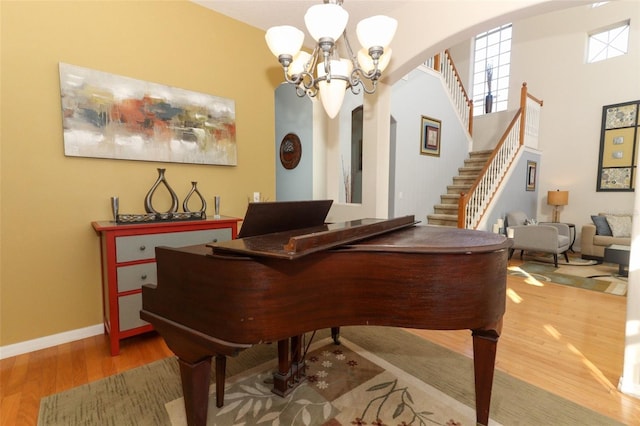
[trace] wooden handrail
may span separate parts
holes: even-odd
[[[461,193],[458,205],[458,228],[465,228],[469,225],[475,227],[483,217],[487,207],[493,198],[498,185],[500,185],[518,150],[516,146],[520,147],[524,145],[526,137],[537,138],[537,123],[539,108],[543,106],[543,101],[528,93],[527,84],[525,81],[521,89],[520,107],[511,122],[509,126],[494,149],[489,159],[467,193]],[[460,117],[467,127],[469,135],[473,135],[473,102],[468,95],[448,49],[442,53],[438,53],[424,63],[442,76],[451,96],[452,101],[457,110]],[[533,114],[529,114],[527,110],[534,105]],[[467,218],[467,211],[473,212],[472,217]],[[539,105],[526,104],[529,100]],[[510,143],[505,147],[507,139]],[[517,130],[517,135],[511,133]]]
[[[484,215],[496,192],[498,186],[502,183],[507,171],[511,166],[517,152],[516,146],[521,147],[525,144],[525,137],[529,136],[533,138],[537,137],[537,120],[539,112],[539,108],[543,105],[543,101],[528,93],[526,82],[522,84],[520,106],[507,129],[494,149],[489,159],[467,193],[461,193],[458,205],[458,228],[465,228],[470,224],[476,227]],[[475,214],[472,218],[468,218],[466,213],[470,210]],[[513,137],[517,131],[517,146]],[[532,104],[527,105],[529,100],[538,105],[538,107]],[[504,147],[506,141],[510,141],[510,146]],[[491,188],[481,188],[481,184]],[[529,114],[528,108],[534,107]],[[473,204],[469,206],[473,199]]]
[[[487,172],[507,138],[507,137],[519,121],[522,110],[522,108],[519,108],[500,140],[492,152],[492,153],[474,182],[466,193],[461,193],[458,205],[458,228],[465,228],[466,213],[466,209],[469,199],[469,195],[473,193],[478,187],[482,179]],[[491,199],[487,201],[487,204],[491,202],[494,194],[492,194]]]
[[[456,106],[463,121],[466,124],[469,134],[472,135],[473,127],[473,102],[469,97],[464,87],[462,80],[448,49],[443,52],[435,55],[424,64],[442,75]],[[462,104],[467,111],[460,111]],[[446,60],[447,66],[442,67]],[[454,83],[455,87],[451,87]]]
[[[455,75],[465,99],[472,104],[473,104],[465,89],[456,66],[450,54],[450,53],[449,49],[445,49],[445,56],[450,62]]]

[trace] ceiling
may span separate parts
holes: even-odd
[[[434,54],[472,37],[480,32],[523,17],[586,3],[591,0],[520,0],[516,1],[496,0],[344,0],[343,7],[349,14],[349,22],[347,28],[349,39],[353,42],[358,38],[354,35],[356,23],[365,18],[381,14],[396,18],[400,23],[393,41],[393,56],[390,64],[385,71],[385,81],[391,85]],[[321,4],[323,0],[191,0],[192,2],[257,28],[264,30],[277,25],[292,25],[306,33],[305,46],[311,50],[316,42],[307,34],[304,22],[304,16],[308,8],[317,4]]]
[[[274,0],[270,1],[260,0],[192,0],[193,2],[250,25],[265,30],[274,25],[293,25],[304,31],[304,15],[309,7],[322,3],[322,0]],[[410,1],[379,0],[375,1],[367,0],[345,0],[342,7],[349,12],[351,24],[368,17],[381,14],[393,17],[393,12],[405,6]]]

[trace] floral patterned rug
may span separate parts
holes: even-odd
[[[271,392],[271,376],[276,366],[274,362],[270,362],[227,380],[224,406],[217,409],[212,387],[209,402],[208,425],[322,425],[330,426],[349,425],[436,425],[455,426],[475,424],[475,410],[463,404],[345,339],[338,347],[329,339],[324,339],[315,350],[309,351],[306,357],[307,379],[284,399]],[[173,426],[186,425],[183,402],[182,398],[165,404]],[[493,426],[499,423],[490,422]]]
[[[309,379],[286,399],[271,394],[269,381],[276,364],[277,344],[257,345],[227,360],[227,388],[224,407],[218,410],[210,397],[208,425],[245,425],[256,424],[268,426],[313,425],[337,426],[342,425],[392,426],[475,425],[473,371],[472,360],[401,329],[375,326],[341,326],[342,345],[336,346],[331,343],[329,329],[319,330],[307,356]],[[37,426],[176,426],[185,424],[179,368],[175,356],[164,359],[59,393],[41,399]],[[496,369],[491,404],[491,418],[503,425],[540,425],[569,426],[577,425],[620,426],[618,422],[517,379]]]

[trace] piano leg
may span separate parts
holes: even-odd
[[[287,395],[297,386],[304,381],[305,377],[304,373],[305,367],[302,361],[302,340],[301,336],[295,336],[290,339],[285,339],[278,341],[278,372],[274,373],[274,379],[273,392],[282,397]]]
[[[226,356],[222,355],[216,355],[215,371],[216,377],[216,407],[221,408],[224,404],[224,392],[225,388],[226,368]]]
[[[340,333],[340,327],[331,327],[331,336],[333,340],[335,345],[339,345],[341,344],[339,339]]]
[[[497,344],[502,323],[501,321],[493,327],[490,327],[482,329],[472,330],[473,342],[475,387],[476,405],[476,417],[478,425],[488,425],[492,389],[494,373]]]
[[[205,426],[207,418],[209,380],[211,367],[211,357],[208,357],[196,363],[189,363],[179,358],[179,363],[187,420],[188,426]],[[218,359],[215,361],[217,366]]]

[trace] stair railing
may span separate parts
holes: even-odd
[[[443,52],[437,54],[425,62],[425,66],[435,71],[440,73],[451,97],[452,102],[458,113],[464,125],[468,130],[469,134],[472,135],[473,125],[473,103],[467,94],[459,74],[451,57],[448,49]]]
[[[537,147],[540,111],[544,102],[529,94],[526,82],[522,86],[520,107],[479,175],[467,193],[461,193],[458,206],[458,228],[476,229],[516,156],[521,147],[525,145]]]

